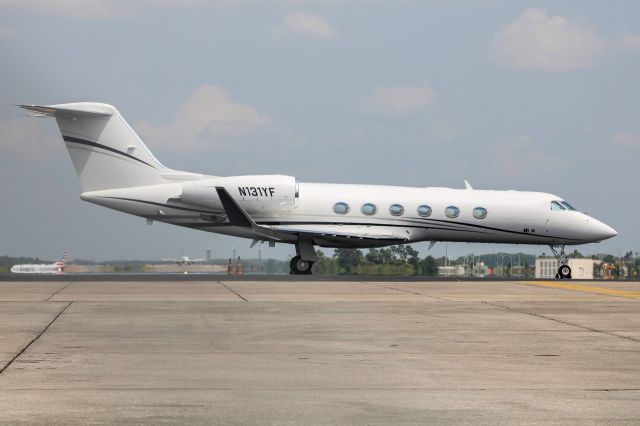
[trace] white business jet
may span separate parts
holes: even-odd
[[[12,273],[51,274],[58,274],[63,273],[66,266],[67,253],[65,251],[60,260],[54,263],[50,264],[20,264],[12,266],[10,270]]]
[[[559,262],[558,278],[571,278],[565,246],[598,242],[617,235],[616,231],[607,225],[575,209],[561,197],[547,193],[510,191],[475,190],[465,181],[465,189],[312,183],[303,183],[290,176],[276,175],[214,176],[171,170],[159,162],[112,105],[83,102],[47,106],[18,105],[40,116],[55,117],[81,183],[83,200],[144,218],[151,224],[154,220],[195,229],[252,239],[252,246],[261,242],[294,244],[297,252],[290,264],[292,274],[309,274],[317,257],[314,246],[337,248],[345,247],[362,248],[429,241],[431,246],[440,241],[549,245]]]

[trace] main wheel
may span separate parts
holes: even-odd
[[[567,265],[561,265],[558,270],[558,275],[559,275],[561,279],[571,279],[571,268]]]
[[[295,274],[299,275],[306,274],[311,274],[312,266],[313,262],[301,258],[298,254],[297,256],[293,257],[290,262],[290,266],[291,274]]]

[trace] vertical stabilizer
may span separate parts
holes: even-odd
[[[166,169],[153,155],[123,118],[115,107],[106,104],[86,102],[44,106],[26,105],[18,105],[39,115],[55,117],[84,191],[89,191],[158,184],[166,182],[160,173]]]

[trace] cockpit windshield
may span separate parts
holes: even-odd
[[[563,200],[559,200],[555,201],[551,201],[550,206],[551,210],[561,211],[576,211],[576,209],[571,205],[567,202]]]

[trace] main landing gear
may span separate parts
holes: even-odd
[[[290,262],[290,274],[297,275],[308,275],[312,273],[312,267],[314,262],[317,261],[317,256],[312,241],[308,240],[298,241],[296,245],[296,256],[293,257]]]
[[[558,246],[550,245],[549,247],[560,264],[560,265],[556,274],[556,279],[572,279],[571,270],[568,264],[569,256],[565,252],[565,245]],[[558,252],[558,247],[560,249]]]
[[[292,258],[290,262],[290,266],[291,274],[300,275],[307,275],[311,273],[313,262],[302,258],[300,255],[297,255]]]

